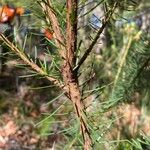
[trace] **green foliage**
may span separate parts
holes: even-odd
[[[117,149],[120,150],[125,150],[123,149],[130,150],[149,150],[150,146],[150,141],[148,136],[143,135],[143,136],[140,137],[142,138],[138,138],[129,140],[121,140]]]
[[[48,136],[46,135],[50,134],[51,131],[52,133],[53,128],[52,127],[52,123],[55,121],[54,118],[50,117],[52,118],[42,119],[44,120],[40,126],[38,128],[40,129],[38,129],[41,136]]]
[[[116,31],[115,26],[116,19],[122,17],[117,14],[123,14],[127,17],[131,16],[134,14],[124,13],[125,9],[126,10],[133,10],[138,6],[138,1],[121,0],[121,1],[106,0],[104,1],[96,1],[103,5],[105,9],[105,13],[107,14],[109,9],[117,2],[117,11],[113,16],[108,27],[108,31],[111,37],[106,49],[102,50],[102,55],[98,54],[91,54],[90,56],[91,58],[87,66],[78,74],[82,74],[85,78],[81,76],[81,80],[83,80],[82,88],[83,100],[91,96],[95,96],[94,99],[96,106],[92,104],[94,107],[94,112],[87,113],[89,127],[92,135],[92,139],[94,142],[94,149],[104,149],[106,145],[111,146],[108,148],[113,149],[117,145],[119,150],[129,149],[138,150],[142,149],[142,144],[150,145],[149,139],[147,138],[143,141],[139,139],[128,141],[123,142],[119,139],[118,141],[110,141],[104,136],[111,131],[117,118],[112,117],[108,118],[104,116],[104,112],[100,110],[96,111],[102,106],[106,112],[111,107],[125,101],[129,102],[133,99],[135,92],[139,92],[140,94],[146,91],[150,88],[150,68],[149,70],[150,62],[150,48],[149,37],[144,35],[141,31],[139,31],[134,23],[124,23],[122,27]],[[62,80],[61,71],[60,67],[62,63],[61,59],[58,55],[59,51],[56,46],[53,40],[52,41],[48,41],[45,43],[53,48],[51,49],[44,49],[44,53],[50,58],[50,62],[47,62],[45,57],[44,60],[38,60],[36,56],[38,45],[35,49],[35,54],[33,59],[30,53],[26,52],[30,61],[37,63],[46,75],[53,77],[57,79]],[[73,121],[68,121],[68,124],[61,129],[57,134],[62,133],[64,136],[66,141],[61,143],[62,145],[66,142],[67,143],[64,149],[70,149],[74,147],[78,149],[82,146],[81,135],[79,131],[79,124]],[[39,127],[39,131],[41,135],[49,135],[53,134],[53,126],[58,124],[59,126],[59,121],[57,121],[56,113],[65,106],[65,110],[70,116],[70,108],[68,108],[68,104],[62,103],[43,119],[42,116],[42,121],[37,124]],[[25,0],[27,1],[23,3],[26,7],[32,9],[33,14],[35,13],[38,18],[37,18],[31,22],[32,26],[39,28],[47,25],[51,30],[51,25],[46,19],[46,14],[41,13],[40,5],[35,5],[35,1]],[[63,33],[65,33],[66,27],[66,16],[65,1],[53,0],[52,6],[54,7],[55,14],[57,16]],[[64,93],[63,93],[58,96],[50,101],[47,105],[48,105],[59,100]],[[79,58],[84,50],[79,48],[78,52]],[[22,4],[22,1],[16,1],[12,1],[17,5]],[[93,73],[95,73],[98,79],[92,80]],[[79,4],[83,5],[88,1],[82,0]],[[31,36],[27,37],[27,45],[29,42],[30,38],[34,38]],[[32,71],[32,75],[39,76],[39,75]],[[72,115],[70,120],[74,120],[74,116]],[[147,100],[149,97],[149,92],[146,96]],[[108,98],[109,96],[109,101],[104,101]],[[24,46],[22,52],[24,52],[25,47]],[[36,42],[36,39],[32,40]],[[101,104],[99,102],[105,102]],[[101,106],[97,106],[98,103]],[[68,120],[70,119],[65,116]],[[93,70],[97,70],[94,72]],[[111,86],[113,89],[112,91]]]
[[[144,73],[145,74],[148,74],[148,71],[146,69],[149,65],[150,58],[150,54],[149,50],[150,46],[149,47],[148,37],[142,37],[145,35],[141,35],[141,37],[138,36],[140,36],[140,32],[135,32],[135,27],[131,25],[127,26],[125,30],[126,30],[127,35],[124,34],[125,43],[123,43],[127,46],[129,43],[129,47],[123,48],[124,51],[122,57],[121,55],[120,65],[118,69],[114,84],[113,91],[108,103],[109,103],[110,106],[114,104],[118,104],[116,103],[123,100],[128,101],[130,100],[133,95],[135,91],[140,92],[143,90],[144,86],[142,83],[147,83],[147,87],[149,82],[146,81],[150,80],[148,78],[143,78]],[[135,33],[137,33],[135,35],[131,35]]]

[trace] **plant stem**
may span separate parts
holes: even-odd
[[[66,44],[67,46],[66,51],[66,55],[63,66],[62,71],[63,77],[67,92],[70,97],[71,102],[72,101],[76,114],[80,121],[80,127],[82,135],[84,142],[84,150],[90,150],[92,145],[92,142],[89,130],[87,126],[86,120],[84,116],[84,106],[82,102],[81,92],[79,86],[78,82],[78,78],[77,74],[73,69],[75,65],[76,57],[77,41],[77,14],[78,4],[78,0],[67,0],[67,17],[66,15],[67,21],[67,27],[66,29],[67,33]]]

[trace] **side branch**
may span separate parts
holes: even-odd
[[[2,34],[0,34],[0,40],[4,41],[6,45],[20,57],[25,63],[26,64],[28,65],[34,70],[38,73],[46,78],[55,85],[61,89],[65,88],[64,87],[63,83],[60,83],[62,82],[57,79],[49,76],[47,76],[49,75],[37,65],[33,62],[29,60],[27,56],[12,43]]]
[[[64,59],[65,55],[64,53],[66,53],[62,50],[65,50],[65,45],[64,47],[65,43],[65,40],[63,34],[61,32],[61,28],[59,24],[58,18],[57,18],[53,8],[52,8],[51,4],[51,0],[48,0],[40,2],[40,4],[43,10],[46,14],[47,18],[46,18],[49,24],[51,21],[53,32],[54,30],[54,36],[56,45],[57,45],[60,50],[60,54],[62,58],[63,57]]]
[[[74,72],[75,71],[76,73],[87,58],[93,49],[93,47],[94,47],[96,43],[99,38],[99,37],[103,31],[106,26],[107,22],[106,22],[104,23],[103,24],[101,28],[100,28],[95,37],[88,49],[86,50],[84,54],[75,68]]]
[[[87,58],[93,49],[93,48],[98,40],[99,38],[106,26],[112,16],[113,12],[114,12],[117,5],[117,3],[115,3],[114,7],[109,11],[107,16],[106,17],[102,25],[102,26],[97,33],[94,39],[90,45],[88,49],[87,48],[84,54],[77,65],[74,70],[76,72],[78,72],[79,69],[84,62]]]

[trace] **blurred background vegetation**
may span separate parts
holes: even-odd
[[[110,150],[114,149],[121,150],[150,150],[150,118],[149,114],[150,102],[150,45],[149,41],[150,33],[150,4],[149,0],[125,1],[116,12],[103,33],[90,56],[84,65],[81,71],[80,81],[82,85],[84,100],[87,104],[89,119],[89,123],[92,127],[93,137],[95,144],[93,149],[99,150],[104,148]],[[30,70],[25,68],[22,61],[10,52],[9,57],[6,63],[6,70],[0,74],[0,116],[1,120],[0,125],[0,147],[12,150],[15,146],[17,150],[27,149],[46,150],[51,148],[58,149],[82,149],[82,143],[78,129],[78,125],[75,121],[71,103],[66,100],[65,95],[45,79],[39,76]],[[2,0],[1,5],[8,3],[16,7],[23,7],[31,13],[21,16],[18,24],[18,17],[14,20],[13,25],[16,30],[12,33],[19,37],[15,42],[32,58],[39,58],[39,64],[46,61],[49,65],[53,64],[56,68],[59,63],[59,59],[56,55],[57,51],[53,41],[47,40],[43,35],[42,30],[49,25],[37,1],[31,0]],[[107,8],[112,2],[108,0],[98,5],[101,1],[88,1],[80,0],[79,15],[84,17],[79,18],[79,30],[78,39],[79,49],[78,58],[88,46],[96,33],[97,29],[101,26],[102,19],[101,19]],[[65,29],[65,1],[57,0],[53,2],[60,19],[62,29]],[[3,133],[4,130],[10,129],[8,125],[11,125],[13,132]],[[87,7],[82,6],[86,1]],[[91,10],[95,5],[97,9]],[[51,72],[57,76],[57,72]],[[88,15],[84,16],[87,11]],[[51,59],[53,56],[53,62]]]

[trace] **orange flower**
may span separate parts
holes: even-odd
[[[16,8],[16,15],[23,15],[25,11],[25,9],[21,7],[17,7],[19,8]]]
[[[0,8],[0,22],[3,23],[10,21],[14,18],[15,14],[15,9],[8,6],[9,5],[4,5],[4,6]]]
[[[45,29],[44,30],[44,36],[50,40],[52,40],[53,36],[53,32],[51,31],[47,28]]]

